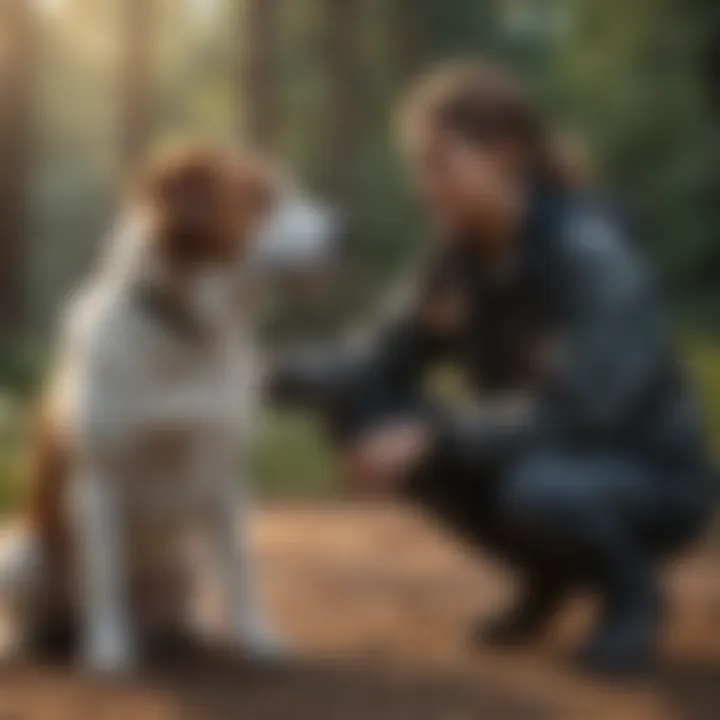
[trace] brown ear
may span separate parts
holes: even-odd
[[[195,144],[159,154],[151,160],[140,180],[140,197],[142,204],[149,208],[154,224],[153,240],[157,243],[161,253],[172,262],[183,265],[224,260],[236,250],[236,229],[232,217],[234,212],[231,194],[231,169],[226,154],[211,147]]]

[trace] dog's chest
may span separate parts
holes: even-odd
[[[232,472],[246,433],[245,413],[253,403],[254,386],[251,356],[241,342],[236,340],[213,347],[179,347],[167,344],[155,346],[138,373],[138,382],[133,391],[141,397],[151,420],[139,418],[141,431],[136,433],[125,459],[125,485],[132,514],[152,516],[156,521],[160,515],[171,517],[197,513],[215,501],[222,473]],[[155,419],[152,413],[159,408],[165,408]]]
[[[237,432],[246,406],[251,403],[255,393],[253,354],[248,340],[238,333],[215,342],[182,343],[158,337],[144,352],[137,369],[138,385],[136,391],[148,402],[153,402],[162,407],[178,406],[178,416],[167,418],[174,424],[183,424],[187,432],[201,433],[212,429],[216,432],[223,429]]]

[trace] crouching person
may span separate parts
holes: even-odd
[[[379,332],[368,346],[344,359],[321,357],[290,362],[277,370],[271,387],[276,398],[320,407],[347,458],[354,481],[363,488],[406,495],[418,501],[472,543],[503,558],[520,571],[526,589],[517,607],[482,625],[478,635],[493,643],[525,642],[544,629],[568,594],[589,584],[603,602],[602,617],[578,660],[594,671],[621,672],[642,668],[651,659],[662,606],[656,561],[690,541],[702,527],[710,491],[708,463],[694,401],[673,356],[652,279],[635,246],[603,204],[564,180],[548,150],[542,122],[521,88],[503,70],[480,63],[442,68],[409,92],[400,115],[403,142],[417,190],[440,234],[425,282],[408,309]],[[462,364],[477,392],[473,409],[448,411],[435,405],[421,391],[426,366],[442,356]]]

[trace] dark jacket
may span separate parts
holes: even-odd
[[[536,193],[527,221],[520,252],[508,273],[498,278],[485,270],[481,259],[470,250],[448,250],[433,264],[426,284],[408,312],[386,327],[375,342],[373,366],[367,370],[375,386],[408,390],[419,382],[426,365],[439,356],[452,356],[463,364],[480,393],[499,393],[525,386],[534,397],[534,412],[518,430],[523,441],[578,448],[604,446],[641,454],[664,467],[669,463],[684,466],[704,463],[702,430],[696,406],[675,358],[653,277],[636,247],[602,205],[563,193],[544,190]],[[442,303],[443,294],[457,292],[468,306],[463,320],[453,327],[427,323],[433,303]]]
[[[334,429],[347,436],[387,415],[406,413],[426,402],[419,389],[426,366],[440,358],[454,358],[468,371],[479,397],[524,388],[532,399],[531,411],[512,426],[496,424],[485,412],[483,427],[469,427],[468,442],[477,453],[490,449],[510,453],[528,446],[565,448],[574,452],[587,448],[628,452],[660,468],[664,477],[701,476],[706,461],[702,429],[694,399],[676,362],[654,281],[637,248],[601,202],[542,187],[534,193],[518,254],[505,272],[488,271],[477,252],[460,243],[449,243],[434,257],[417,292],[400,312],[384,326],[352,361],[333,359],[319,375],[335,383],[331,402]],[[449,439],[463,438],[463,428],[453,413],[438,414],[438,427]],[[454,303],[458,312],[446,312]]]

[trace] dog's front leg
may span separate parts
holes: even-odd
[[[77,516],[80,593],[82,617],[82,652],[86,666],[93,671],[107,673],[124,673],[132,670],[135,664],[135,645],[129,615],[127,582],[123,542],[122,509],[117,486],[109,474],[96,471],[84,472],[78,479],[74,504]]]
[[[250,511],[248,493],[238,482],[231,472],[223,473],[221,491],[218,495],[215,520],[212,524],[219,569],[224,586],[234,642],[253,658],[272,659],[281,657],[284,653],[284,645],[275,631],[267,615],[262,601],[257,570],[253,559],[249,523]]]

